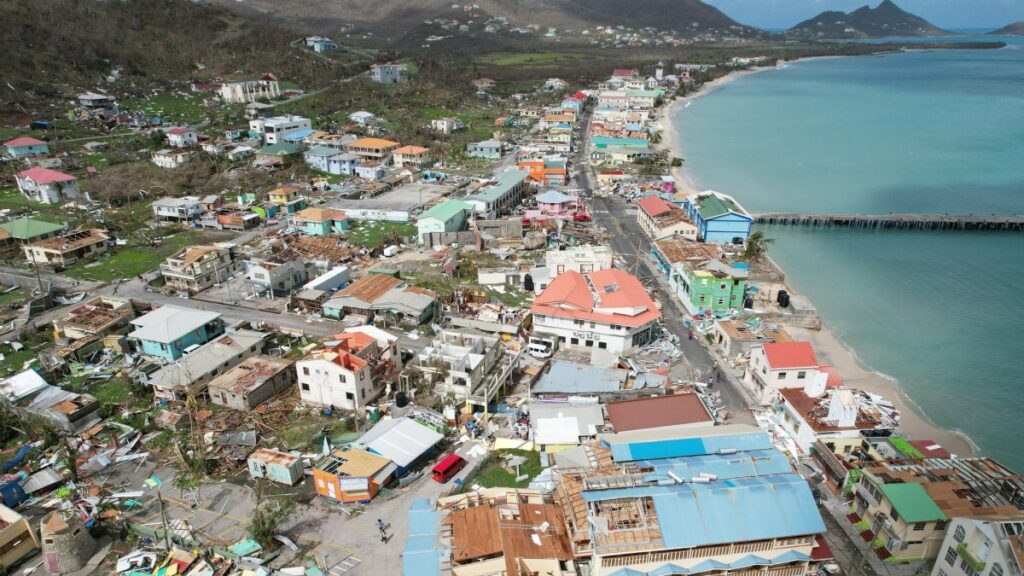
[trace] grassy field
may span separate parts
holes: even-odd
[[[539,453],[535,451],[513,450],[499,450],[489,454],[484,462],[475,474],[466,479],[464,486],[469,490],[475,485],[482,487],[509,487],[524,488],[541,470]],[[507,456],[521,456],[526,458],[526,462],[520,466],[519,472],[528,477],[520,482],[516,482],[515,470],[508,471],[504,466]]]
[[[138,246],[116,249],[114,253],[97,261],[68,268],[64,273],[69,276],[85,280],[102,281],[111,281],[122,278],[129,278],[157,269],[167,256],[188,245],[198,243],[198,234],[193,231],[183,231],[165,238],[155,247]]]
[[[416,224],[408,223],[384,222],[351,222],[351,227],[347,235],[348,240],[356,245],[373,248],[381,244],[382,239],[390,239],[395,232],[402,239],[416,235]]]
[[[25,291],[19,288],[10,292],[4,293],[0,293],[0,306],[5,305],[9,303],[24,297],[27,295]]]
[[[50,221],[57,223],[66,221],[66,210],[60,206],[34,202],[28,200],[16,189],[0,190],[0,209],[8,209],[18,211],[28,208],[39,213],[34,218]]]
[[[207,109],[203,104],[203,98],[197,95],[181,94],[170,92],[166,92],[143,99],[135,99],[127,101],[124,106],[126,110],[139,110],[150,116],[157,116],[167,124],[196,124],[207,118]]]
[[[600,58],[592,54],[572,52],[539,51],[537,52],[500,52],[486,53],[476,56],[475,60],[482,63],[500,66],[558,66],[580,61],[599,60]]]

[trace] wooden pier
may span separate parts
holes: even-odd
[[[841,227],[856,229],[929,230],[970,231],[1024,231],[1024,215],[982,215],[926,214],[887,214],[883,215],[851,214],[768,213],[753,214],[757,224],[772,226],[793,226],[819,228]]]

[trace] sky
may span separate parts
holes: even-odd
[[[901,8],[924,18],[941,28],[948,29],[999,28],[1011,22],[1024,20],[1024,0],[894,0]],[[741,23],[769,29],[786,29],[825,10],[851,11],[865,4],[876,6],[882,0],[704,0]]]

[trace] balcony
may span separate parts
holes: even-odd
[[[975,557],[968,549],[966,543],[959,543],[956,549],[958,555],[976,572],[980,574],[985,570],[986,562]]]

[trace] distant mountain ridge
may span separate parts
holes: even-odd
[[[988,33],[988,35],[1001,35],[1006,36],[1011,35],[1020,36],[1024,35],[1024,21],[1018,21]]]
[[[946,35],[950,33],[932,24],[923,18],[907,12],[898,7],[892,0],[885,0],[873,9],[866,5],[849,13],[838,11],[826,11],[791,28],[787,33],[822,38],[881,38],[903,36],[923,36]]]
[[[620,25],[637,28],[654,27],[663,30],[689,30],[695,27],[725,29],[738,24],[719,10],[699,0],[554,0],[476,0],[464,3],[448,0],[209,0],[232,10],[249,12],[298,25],[330,36],[345,24],[353,24],[378,34],[401,35],[427,20],[438,18],[465,19],[473,12],[493,17],[505,17],[514,26],[534,25],[579,30],[600,25]]]

